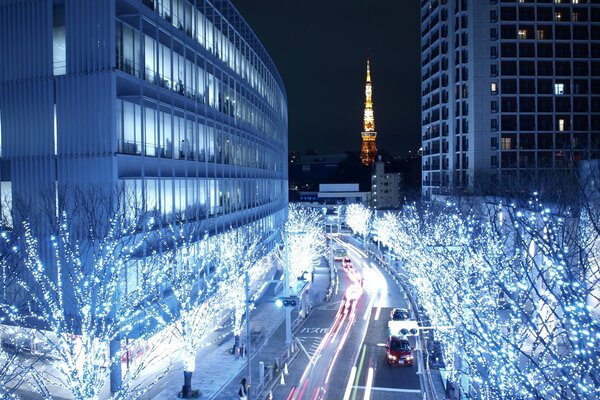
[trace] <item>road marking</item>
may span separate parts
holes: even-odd
[[[373,391],[384,391],[393,392],[412,393],[421,393],[421,389],[407,389],[397,388],[377,387],[371,387],[370,390]],[[367,386],[355,386],[352,388],[357,389],[361,389],[366,390]]]
[[[364,400],[370,400],[372,387],[373,377],[373,372],[374,372],[372,367],[370,367],[368,371],[367,381],[365,389],[365,393]]]
[[[312,362],[312,358],[311,356],[307,351],[303,345],[302,346],[301,340],[297,340],[297,341],[301,348],[305,353],[309,359],[309,362],[313,363]],[[299,339],[298,337],[297,339]]]
[[[351,372],[347,385],[343,400],[349,400],[350,395],[353,387],[353,381],[355,377],[357,371],[357,367],[353,365]]]

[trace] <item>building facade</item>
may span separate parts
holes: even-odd
[[[508,188],[512,186],[532,187],[545,179],[573,170],[581,160],[599,157],[600,151],[600,5],[596,1],[580,0],[501,1],[453,0],[422,0],[421,4],[422,94],[422,192],[425,197],[460,190]]]
[[[189,220],[206,220],[213,235],[230,228],[252,223],[265,232],[276,232],[285,222],[287,205],[287,97],[281,78],[266,50],[229,0],[36,0],[32,1],[2,0],[0,4],[0,95],[0,165],[2,208],[10,210],[16,199],[35,198],[42,194],[57,193],[59,188],[114,187],[143,211],[160,213],[163,218],[184,212]]]
[[[378,156],[378,160],[374,164],[372,178],[372,206],[376,209],[392,209],[399,208],[401,203],[401,192],[403,181],[402,173],[386,171],[385,167],[386,163],[382,160],[381,156]]]

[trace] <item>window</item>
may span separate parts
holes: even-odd
[[[498,76],[498,68],[497,64],[492,64],[490,67],[490,73],[492,77]]]
[[[544,39],[544,30],[540,29],[536,30],[536,39],[540,40],[543,39]]]
[[[497,113],[498,111],[498,102],[495,100],[491,102],[491,112],[493,113]]]
[[[508,150],[512,149],[512,138],[510,137],[502,137],[501,140],[501,146],[502,150]]]
[[[563,95],[564,93],[564,83],[555,83],[554,88],[554,94],[557,95]]]
[[[496,119],[492,119],[491,122],[491,130],[494,131],[498,131],[498,120]]]
[[[491,94],[497,94],[497,84],[496,82],[492,82],[490,87],[491,91]]]
[[[558,123],[558,127],[559,131],[563,131],[565,130],[565,126],[566,122],[564,118],[559,118]]]
[[[527,30],[525,29],[519,29],[518,32],[518,38],[521,39],[527,39]]]
[[[53,74],[54,76],[66,74],[66,46],[65,23],[65,12],[64,5],[60,6],[55,6],[53,9],[53,55]]]

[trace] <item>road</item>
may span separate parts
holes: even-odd
[[[338,240],[340,245],[347,247],[353,268],[343,268],[340,261],[335,263],[340,277],[340,288],[332,303],[314,311],[296,338],[302,351],[297,364],[307,366],[301,373],[290,374],[289,382],[291,386],[286,389],[286,399],[373,399],[377,400],[398,399],[414,400],[422,398],[416,366],[389,367],[386,361],[387,322],[392,307],[409,307],[401,290],[387,273],[358,248],[347,241]],[[411,338],[411,346],[415,344]]]

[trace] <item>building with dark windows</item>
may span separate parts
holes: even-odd
[[[554,179],[577,168],[578,161],[599,157],[600,150],[600,3],[594,0],[553,0],[533,1],[422,0],[421,4],[422,92],[422,192],[425,197],[461,190],[497,189],[534,186],[546,179]]]

